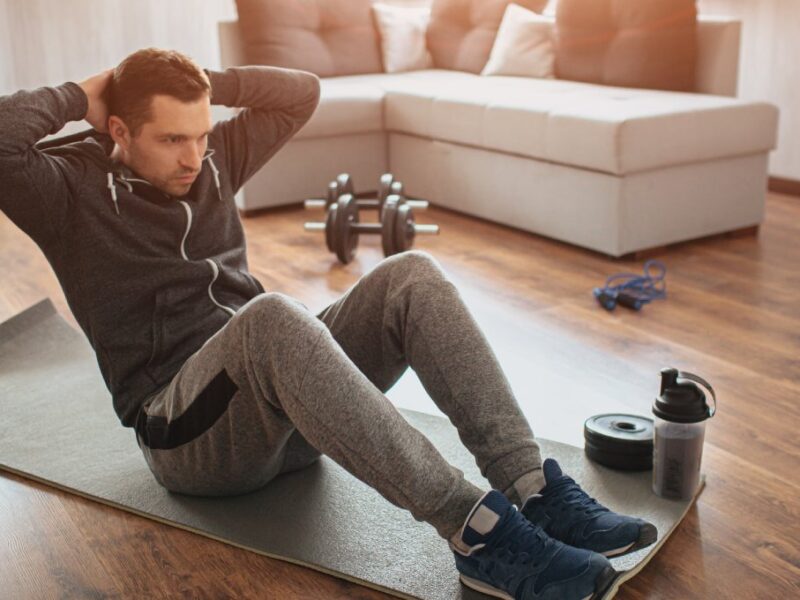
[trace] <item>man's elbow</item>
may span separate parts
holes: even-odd
[[[303,104],[303,115],[306,121],[312,116],[320,102],[321,87],[320,86],[320,80],[317,75],[310,72],[305,72],[306,77],[307,76],[309,89],[306,101]]]

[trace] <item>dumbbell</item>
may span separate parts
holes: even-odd
[[[413,209],[428,209],[429,203],[424,200],[412,200],[406,199],[402,182],[396,181],[391,173],[384,173],[380,179],[377,198],[369,198],[357,199],[358,208],[375,208],[382,210],[384,202],[389,195],[394,194],[401,196]],[[332,204],[343,194],[350,194],[356,197],[352,177],[346,173],[342,173],[334,180],[328,183],[325,199],[317,198],[308,199],[304,203],[305,209],[316,208],[326,208]]]
[[[383,255],[387,257],[411,248],[415,234],[439,234],[439,226],[434,224],[415,224],[412,209],[407,203],[402,203],[400,196],[392,194],[386,198],[381,215],[381,223],[360,223],[357,203],[352,194],[340,195],[337,201],[329,206],[325,222],[307,222],[304,226],[305,231],[324,231],[328,250],[333,252],[343,264],[348,264],[353,259],[358,243],[358,234],[378,234],[382,236]]]

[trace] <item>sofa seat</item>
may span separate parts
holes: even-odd
[[[382,74],[324,78],[320,108],[299,134],[300,138],[347,133],[386,130],[619,175],[689,163],[766,152],[775,146],[778,114],[774,105],[713,95],[613,87],[562,80],[509,77],[483,77],[469,73],[441,70],[431,70],[389,75]]]
[[[456,76],[448,79],[462,81],[461,73],[432,70],[393,74],[374,74],[320,78],[321,93],[319,105],[311,118],[302,129],[297,132],[295,138],[313,138],[360,133],[385,131],[384,104],[387,89],[402,88],[404,82],[414,79],[429,80],[438,73]]]
[[[322,78],[320,82],[320,102],[311,119],[295,134],[295,139],[327,137],[343,134],[375,132],[382,132],[384,128],[383,105],[385,92],[379,83],[382,76],[378,74],[371,79],[366,76]]]

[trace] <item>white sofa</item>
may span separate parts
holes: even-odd
[[[778,112],[772,104],[736,99],[740,22],[731,19],[702,17],[699,26],[698,94],[602,86],[565,80],[512,77],[486,77],[458,71],[434,70],[324,78],[320,104],[312,119],[245,187],[236,201],[244,214],[259,208],[288,204],[324,194],[327,182],[343,171],[353,175],[357,191],[375,190],[380,174],[389,171],[404,182],[407,193],[444,207],[615,256],[723,232],[751,228],[763,221],[769,151],[775,147]],[[237,22],[222,22],[219,29],[223,67],[244,63]]]

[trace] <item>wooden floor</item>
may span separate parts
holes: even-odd
[[[719,396],[719,413],[708,425],[704,462],[708,483],[695,508],[642,573],[621,588],[618,598],[800,598],[800,232],[800,198],[770,194],[766,220],[757,237],[717,238],[683,244],[657,254],[668,266],[668,299],[650,304],[640,313],[620,309],[608,314],[596,305],[589,292],[612,272],[641,269],[641,262],[621,261],[436,208],[419,214],[418,221],[440,223],[442,235],[417,239],[417,247],[433,253],[456,282],[501,357],[508,357],[508,375],[516,384],[531,382],[530,392],[544,402],[577,400],[614,399],[645,412],[657,391],[659,369],[673,365],[710,379]],[[110,597],[387,598],[384,594],[103,506],[6,473],[0,475],[0,598],[101,598]],[[378,239],[363,240],[356,263],[340,267],[325,250],[321,235],[301,232],[305,212],[292,208],[245,218],[251,270],[267,288],[296,296],[312,309],[324,307],[381,260]],[[75,324],[55,278],[39,250],[0,213],[0,251],[4,274],[0,298],[0,319],[5,319],[48,295],[64,317]],[[538,436],[558,432],[556,423],[533,423]],[[494,326],[510,319],[519,325],[519,334]]]

